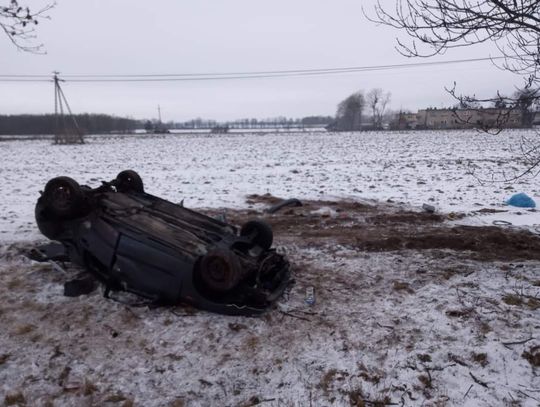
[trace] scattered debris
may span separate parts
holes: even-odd
[[[512,226],[512,223],[508,221],[502,220],[495,220],[491,223],[495,226]]]
[[[422,206],[423,210],[427,212],[428,213],[434,213],[436,210],[436,208],[432,205],[424,203]]]
[[[505,213],[509,211],[507,210],[491,208],[483,208],[478,210],[472,211],[475,213],[484,213],[488,214],[501,213]]]
[[[303,206],[302,202],[299,200],[295,198],[291,199],[288,199],[281,202],[272,206],[266,210],[266,213],[273,214],[286,207],[292,206],[293,207],[299,207]]]
[[[475,376],[474,376],[472,372],[469,372],[469,374],[477,384],[481,385],[482,387],[489,388],[488,384],[486,382],[482,381]]]
[[[522,208],[535,208],[536,204],[534,200],[526,194],[524,193],[519,193],[514,195],[509,199],[505,202],[509,205]]]
[[[77,297],[82,295],[86,295],[94,291],[97,287],[95,278],[91,275],[88,275],[81,278],[69,281],[64,284],[64,295],[68,297]]]
[[[305,301],[305,303],[311,306],[313,306],[315,303],[315,291],[313,286],[310,286],[306,288]]]

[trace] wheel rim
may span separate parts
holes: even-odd
[[[201,276],[203,281],[207,287],[218,292],[225,292],[235,287],[239,283],[238,266],[230,254],[218,252],[208,254],[203,260],[201,266]]]
[[[208,277],[216,283],[223,284],[230,280],[230,274],[231,276],[230,268],[226,261],[222,258],[218,257],[214,257],[207,263],[207,273]]]
[[[51,192],[51,199],[52,203],[56,209],[61,210],[67,210],[72,207],[73,201],[73,194],[70,188],[65,185],[57,185]]]

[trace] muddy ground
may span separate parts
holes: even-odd
[[[454,226],[445,222],[461,219],[464,215],[455,213],[443,214],[430,213],[390,204],[380,204],[340,201],[302,201],[303,207],[286,207],[274,214],[264,216],[265,220],[272,225],[274,232],[282,244],[300,244],[308,247],[327,248],[337,245],[342,245],[359,251],[374,252],[385,252],[405,250],[451,250],[460,252],[460,256],[486,261],[540,260],[540,236],[518,229],[504,229],[496,227]],[[269,208],[284,200],[268,195],[250,195],[248,200],[248,204],[263,204]],[[258,216],[257,211],[242,211],[228,212],[233,223],[241,224],[251,217]]]
[[[318,406],[449,405],[491,406],[495,405],[536,406],[540,401],[540,237],[519,229],[458,226],[452,224],[461,214],[432,214],[390,203],[305,201],[302,207],[288,207],[270,216],[264,210],[280,200],[272,196],[251,195],[244,210],[207,210],[211,216],[225,213],[229,222],[240,225],[250,218],[263,218],[273,226],[276,248],[290,258],[296,283],[271,311],[259,318],[223,317],[181,306],[170,308],[134,307],[104,299],[100,291],[77,298],[62,297],[63,283],[80,271],[68,268],[68,276],[22,256],[36,241],[0,246],[0,370],[0,401],[6,405],[231,406]],[[304,300],[307,287],[315,288],[316,305],[307,305]]]

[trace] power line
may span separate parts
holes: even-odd
[[[50,78],[50,75],[25,75],[13,74],[9,75],[8,74],[4,75],[0,75],[0,78]]]
[[[97,75],[93,74],[67,74],[61,76],[67,78],[151,78],[188,77],[211,77],[232,76],[236,77],[241,76],[271,75],[290,74],[327,73],[335,72],[339,73],[351,71],[363,71],[387,69],[394,69],[427,66],[453,64],[489,61],[500,59],[504,59],[504,57],[486,57],[482,58],[463,59],[444,61],[435,61],[385,65],[365,66],[359,66],[335,68],[302,69],[292,70],[256,71],[235,72],[219,73],[220,72],[208,73],[191,73],[169,74],[101,74]]]
[[[418,62],[399,64],[334,68],[301,69],[295,70],[256,71],[218,73],[190,73],[168,74],[68,74],[61,75],[62,80],[69,82],[164,82],[187,81],[205,81],[251,79],[331,75],[354,73],[417,68],[490,61],[504,59],[504,57],[487,57],[483,58],[460,59],[445,61]],[[0,82],[50,82],[47,75],[0,75]]]
[[[53,82],[52,80],[48,79],[5,79],[0,77],[0,82],[19,82],[17,83],[25,82],[34,83],[39,82],[43,83],[44,82],[49,82],[49,83]]]

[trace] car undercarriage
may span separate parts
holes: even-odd
[[[282,294],[291,282],[290,267],[286,258],[272,249],[273,231],[266,222],[257,219],[246,222],[241,228],[146,193],[141,177],[132,170],[121,171],[116,178],[96,188],[80,185],[70,177],[56,177],[48,182],[35,207],[36,221],[41,232],[50,239],[61,243],[70,261],[82,266],[105,285],[106,294],[112,291],[129,291],[159,304],[186,303],[199,308],[214,312],[233,315],[255,315],[266,311]]]

